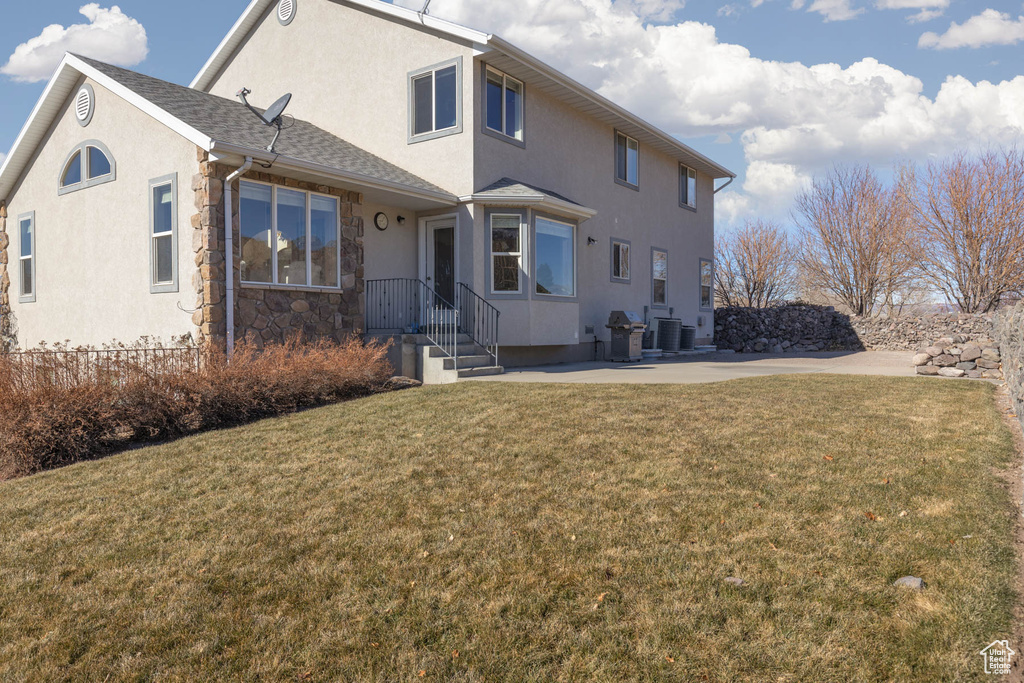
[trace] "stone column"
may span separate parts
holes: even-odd
[[[5,201],[0,201],[0,352],[6,352],[11,350],[16,346],[9,295],[10,283],[10,277],[8,272],[9,256],[9,246],[10,240],[6,230],[7,208]]]
[[[201,344],[210,345],[213,349],[222,351],[226,350],[225,277],[224,240],[223,183],[217,166],[209,161],[208,152],[198,149],[199,172],[193,178],[192,188],[195,194],[195,206],[198,213],[192,216],[193,237],[192,244],[198,270],[192,282],[197,296],[193,318]]]

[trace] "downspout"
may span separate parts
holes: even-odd
[[[716,194],[727,187],[735,181],[736,177],[730,177],[726,183],[720,187],[714,190],[713,194]]]
[[[228,362],[232,358],[235,342],[234,320],[235,306],[234,302],[233,241],[233,210],[232,183],[250,170],[253,163],[252,157],[247,156],[243,165],[226,178],[224,190],[225,212],[225,253],[226,287],[225,293],[226,309],[226,354]]]

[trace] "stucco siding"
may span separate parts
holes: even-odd
[[[301,0],[292,23],[282,27],[271,10],[208,89],[213,94],[233,98],[243,86],[252,89],[250,103],[265,108],[286,91],[294,94],[287,113],[312,123],[458,195],[472,192],[473,116],[473,47],[398,23],[333,0]],[[409,72],[461,57],[463,61],[462,108],[463,132],[409,145]]]
[[[167,341],[195,331],[189,310],[196,304],[191,282],[196,269],[192,251],[190,218],[195,212],[192,179],[198,167],[194,145],[92,81],[95,96],[95,114],[87,127],[79,126],[69,101],[9,198],[8,231],[11,237],[11,305],[21,348],[68,340],[75,345],[100,345],[117,339],[128,343],[146,335]],[[149,180],[177,174],[178,292],[150,294]],[[115,181],[58,196],[58,180],[69,152],[86,140],[99,140],[110,150],[116,164]],[[16,261],[21,248],[17,216],[35,212],[36,301],[32,303],[19,303],[20,279]]]
[[[713,215],[713,178],[698,174],[697,211],[679,206],[679,160],[641,145],[639,160],[639,191],[615,183],[614,150],[614,128],[588,117],[525,83],[525,149],[484,134],[475,135],[475,184],[480,188],[506,177],[548,189],[598,211],[597,216],[580,224],[577,240],[578,339],[562,335],[558,341],[566,344],[593,341],[594,337],[583,332],[586,326],[593,325],[599,339],[610,338],[604,326],[611,309],[627,309],[643,313],[644,306],[652,306],[651,249],[657,247],[668,251],[668,281],[667,308],[650,312],[650,317],[668,316],[670,307],[685,325],[697,325],[699,315],[705,319],[697,338],[710,337],[713,329],[713,313],[699,309],[699,259],[713,259],[714,226]],[[631,278],[628,284],[611,282],[611,238],[629,240],[631,248]],[[532,329],[544,324],[549,315],[535,296],[528,315]],[[484,61],[476,61],[477,102],[481,101],[481,77]],[[523,335],[509,332],[508,344],[524,344]],[[549,335],[530,333],[530,343],[536,344]],[[484,112],[478,108],[474,125],[479,132]],[[487,246],[481,242],[479,258],[485,259]],[[510,317],[524,317],[524,313],[510,311]],[[521,303],[508,302],[508,308],[522,307]],[[482,278],[478,278],[477,287],[486,285]],[[596,244],[588,246],[588,238],[596,239]]]
[[[419,246],[417,214],[409,210],[373,204],[363,204],[365,279],[370,280],[397,278],[418,278],[418,252]],[[379,212],[385,213],[389,220],[389,227],[384,231],[378,230],[374,224],[374,217]],[[400,225],[397,219],[400,215],[405,218],[405,223]]]

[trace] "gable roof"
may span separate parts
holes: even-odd
[[[735,178],[736,174],[685,144],[678,139],[628,111],[496,35],[484,33],[380,0],[334,0],[345,4],[373,12],[391,20],[446,36],[454,40],[471,43],[489,64],[535,87],[606,124],[618,129],[648,146],[677,159],[698,171],[716,178]],[[209,89],[218,75],[233,58],[250,33],[261,23],[277,0],[253,0],[192,82],[191,87],[203,91]]]
[[[84,75],[217,157],[252,157],[290,171],[339,180],[351,189],[373,193],[395,194],[426,201],[433,205],[454,205],[458,198],[435,185],[307,122],[296,119],[282,134],[272,154],[267,150],[275,131],[261,123],[242,103],[157,79],[90,59],[68,54],[58,68],[0,170],[0,199],[7,198],[55,119],[63,110],[66,100]]]

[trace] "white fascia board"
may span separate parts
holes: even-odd
[[[287,170],[309,173],[331,181],[335,180],[344,183],[350,183],[373,189],[392,192],[413,198],[437,203],[446,206],[455,206],[459,199],[454,195],[442,192],[435,192],[369,176],[267,152],[265,149],[253,149],[215,141],[211,145],[211,152],[222,159],[233,156],[238,157],[251,157],[256,160]]]
[[[545,210],[561,215],[587,220],[594,217],[598,212],[593,209],[540,194],[534,195],[514,195],[476,194],[458,198],[461,203],[474,203],[489,206],[487,205],[521,208],[529,208]]]
[[[717,170],[724,177],[735,178],[736,174],[686,145],[673,136],[627,111],[596,92],[518,48],[496,35],[490,35],[488,45],[497,51],[537,71],[563,87],[605,109],[614,115],[648,132],[674,147],[685,156],[689,156]]]
[[[191,88],[206,91],[210,86],[214,78],[229,62],[238,48],[259,22],[266,10],[273,4],[274,0],[253,0],[190,84]],[[371,11],[410,24],[420,26],[437,31],[449,36],[473,43],[476,51],[481,54],[485,52],[490,35],[463,26],[378,0],[340,0],[350,5]]]
[[[209,151],[212,140],[206,135],[178,119],[143,97],[73,55],[68,54],[65,58],[69,64],[83,74],[143,112],[204,150]]]

